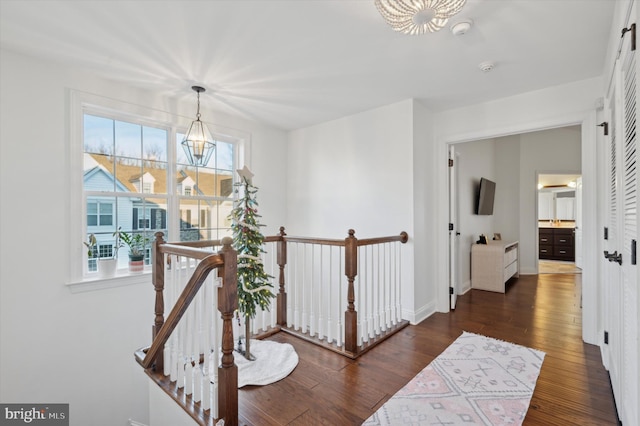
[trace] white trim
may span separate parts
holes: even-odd
[[[151,281],[151,271],[146,271],[141,274],[116,276],[111,278],[98,278],[88,279],[72,282],[65,284],[71,293],[80,293],[106,289],[132,285],[144,284],[148,285]]]
[[[431,302],[421,307],[415,311],[411,311],[404,309],[402,311],[402,318],[407,319],[411,325],[416,325],[423,321],[436,312],[435,306],[435,302]]]
[[[437,148],[437,158],[441,160],[436,162],[437,183],[437,223],[436,242],[438,247],[448,247],[448,193],[446,160],[448,156],[448,144],[473,141],[502,136],[526,133],[554,128],[570,126],[578,124],[584,127],[592,125],[593,129],[587,129],[588,135],[594,135],[589,141],[582,140],[583,165],[582,170],[583,179],[587,178],[583,201],[583,211],[596,211],[597,206],[595,150],[595,101],[593,109],[572,112],[535,122],[528,122],[467,133],[436,138]],[[597,306],[592,304],[598,275],[595,255],[599,250],[585,250],[585,264],[590,263],[589,267],[584,270],[582,276],[583,292],[588,300],[583,307],[583,338],[585,342],[597,344],[596,334],[597,316]],[[440,283],[436,289],[437,311],[442,312],[449,312],[448,299],[448,250],[438,250],[436,262],[436,282]],[[594,247],[598,244],[596,218],[585,220],[583,234],[591,236],[583,239],[583,247]]]

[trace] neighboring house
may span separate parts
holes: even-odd
[[[115,249],[114,231],[120,227],[124,231],[132,233],[144,233],[151,241],[155,232],[167,232],[167,213],[166,204],[167,184],[166,169],[162,167],[163,163],[149,161],[142,165],[144,172],[140,174],[141,166],[138,161],[117,160],[115,165],[112,156],[96,154],[85,154],[85,163],[88,167],[83,176],[84,191],[122,192],[124,196],[113,197],[87,196],[87,234],[95,234],[97,241],[97,252],[88,261],[88,271],[96,271],[96,257],[113,257]],[[232,190],[232,177],[227,175],[217,175],[205,169],[197,170],[186,168],[179,172],[176,188],[178,195],[184,196],[180,201],[180,241],[212,239],[215,234],[210,230],[230,227],[228,217],[233,207],[231,201],[224,202],[203,200],[194,197],[206,195],[217,195],[221,197],[230,197]],[[161,196],[156,199],[145,197],[136,197],[135,194],[157,194]],[[146,249],[145,263],[149,264],[152,250]]]

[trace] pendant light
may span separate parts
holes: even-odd
[[[208,162],[214,151],[216,145],[208,129],[200,119],[200,93],[205,91],[204,87],[196,86],[192,86],[192,90],[197,91],[197,109],[196,120],[193,121],[185,137],[181,143],[190,164],[196,166],[205,166]]]

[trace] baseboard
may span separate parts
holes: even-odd
[[[469,280],[465,282],[464,282],[458,294],[460,295],[464,295],[465,294],[469,291],[471,290],[471,281]]]
[[[435,302],[433,302],[419,308],[419,309],[415,311],[410,311],[403,308],[403,316],[402,314],[403,319],[407,319],[411,325],[416,325],[436,312],[435,306]]]
[[[131,419],[129,419],[128,422],[128,426],[149,426],[145,424],[140,422],[135,421]]]

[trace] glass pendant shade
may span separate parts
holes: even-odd
[[[198,119],[193,121],[186,136],[182,141],[182,145],[190,165],[204,166],[207,164],[213,153],[216,145],[204,123],[203,123]]]
[[[210,133],[205,125],[200,119],[200,105],[199,96],[200,92],[205,92],[204,88],[197,86],[191,88],[198,93],[197,118],[192,123],[187,133],[181,143],[190,165],[199,166],[205,166],[210,159],[215,149],[216,145]]]
[[[443,28],[451,17],[459,12],[465,4],[467,0],[375,0],[375,4],[379,12],[388,24],[396,31],[402,32],[406,34],[415,35],[424,34],[427,32],[435,32]]]

